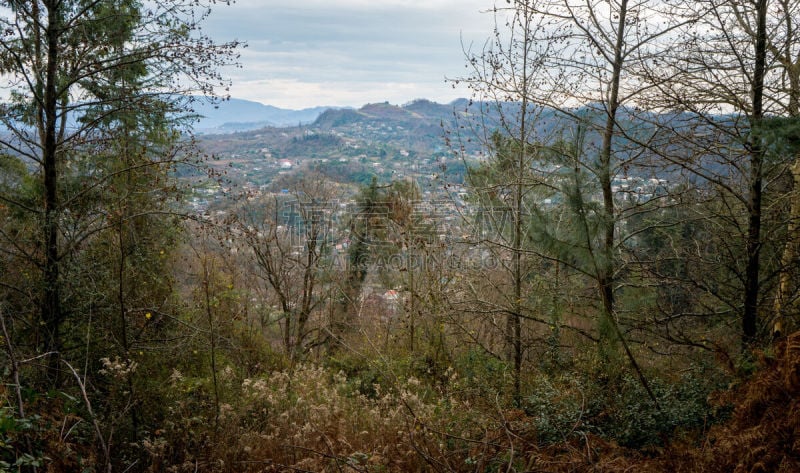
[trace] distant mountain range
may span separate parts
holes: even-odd
[[[231,99],[217,104],[213,104],[200,100],[195,105],[195,112],[202,117],[195,125],[195,130],[203,134],[216,133],[228,133],[252,130],[267,127],[281,127],[303,125],[313,122],[325,111],[336,107],[321,106],[299,110],[290,110],[241,99]]]
[[[476,153],[485,145],[487,137],[470,136],[481,128],[488,132],[512,125],[519,113],[519,104],[511,102],[503,103],[474,102],[467,99],[458,99],[446,104],[441,104],[425,99],[418,99],[402,105],[395,105],[388,102],[371,103],[358,108],[316,107],[298,111],[282,109],[245,100],[233,99],[216,106],[205,104],[196,111],[205,117],[194,127],[196,131],[210,138],[218,134],[224,142],[224,136],[232,133],[249,135],[272,136],[274,131],[292,134],[289,128],[350,138],[372,143],[380,143],[420,153],[440,152],[448,146],[445,135],[453,132],[452,138],[460,141],[454,146],[462,146],[464,152]],[[539,115],[536,127],[542,134],[561,126],[554,110],[546,110]]]
[[[403,105],[394,105],[387,102],[367,104],[358,109],[319,107],[298,112],[288,111],[240,100],[223,103],[221,108],[210,110],[206,123],[223,124],[204,133],[200,143],[207,152],[222,159],[222,163],[236,165],[225,169],[229,176],[237,174],[241,165],[241,179],[253,179],[258,185],[273,178],[268,176],[281,160],[293,168],[320,165],[342,182],[369,182],[370,176],[378,173],[383,179],[426,172],[430,175],[442,173],[463,174],[464,162],[452,159],[454,154],[478,159],[491,148],[491,135],[496,130],[514,130],[518,125],[521,104],[513,102],[492,103],[461,99],[445,104],[419,99]],[[580,136],[587,159],[592,159],[601,145],[605,112],[601,105],[591,104],[565,112],[550,108],[530,107],[535,116],[528,125],[529,138],[546,143],[577,139],[576,117],[581,117],[584,129]],[[652,135],[658,122],[679,126],[688,119],[674,114],[655,114],[624,108],[618,111],[618,126],[625,129],[627,134],[646,140]],[[238,121],[245,115],[231,116],[231,110],[222,109],[229,104],[258,113],[276,112],[286,120],[283,127],[265,126],[266,115],[257,116],[251,122]],[[618,137],[619,145],[615,155],[620,161],[632,158],[624,137]],[[660,177],[669,178],[670,170],[662,170]]]
[[[358,109],[342,107],[321,106],[299,110],[290,110],[241,99],[232,99],[216,104],[211,104],[199,99],[195,105],[195,112],[202,117],[195,125],[195,130],[202,134],[223,134],[248,131],[270,127],[289,127],[308,125],[323,129],[331,129],[350,124],[361,123],[386,123],[405,124],[415,128],[421,125],[439,127],[442,122],[452,121],[456,110],[464,111],[468,103],[467,99],[459,99],[448,104],[440,104],[421,98],[401,106],[384,103],[367,104]]]
[[[359,108],[327,108],[312,122],[300,126],[295,122],[283,127],[263,126],[256,129],[245,129],[252,124],[230,122],[200,137],[199,144],[204,151],[215,158],[209,165],[216,167],[232,181],[254,188],[280,181],[286,173],[320,172],[337,182],[344,184],[368,184],[374,175],[383,182],[394,179],[414,178],[432,185],[433,176],[445,175],[454,182],[462,180],[466,165],[454,157],[444,135],[454,128],[457,117],[468,119],[473,112],[468,106],[469,101],[458,101],[445,104],[419,99],[403,105],[393,105],[387,102],[367,104]],[[478,152],[479,142],[465,143],[465,152]],[[213,108],[209,113],[208,120],[216,119]]]
[[[205,116],[194,129],[220,144],[227,140],[223,135],[241,134],[231,142],[236,143],[242,139],[252,139],[261,142],[262,148],[279,149],[283,158],[301,158],[315,154],[322,157],[325,145],[336,148],[355,144],[354,140],[368,147],[385,146],[425,155],[446,151],[449,146],[470,154],[485,152],[493,130],[514,129],[520,116],[520,104],[515,102],[492,103],[458,99],[447,104],[441,104],[425,99],[418,99],[403,105],[395,105],[385,102],[368,104],[358,108],[316,107],[297,111],[283,109],[245,100],[233,99],[214,106],[205,105],[197,111]],[[583,138],[586,149],[597,149],[601,139],[599,130],[605,117],[604,109],[595,103],[571,110],[569,116],[551,108],[532,107],[530,111],[534,115],[531,138],[546,141],[572,138],[576,125],[573,117],[583,116],[586,124],[593,123]],[[653,123],[661,121],[680,122],[674,115],[655,115],[623,108],[618,113],[618,123],[632,134],[649,135],[653,132]],[[341,138],[334,142],[307,139],[309,133]],[[294,141],[287,145],[277,143],[286,141],[290,135]],[[623,159],[624,151],[616,153]],[[224,153],[224,146],[216,151]],[[350,140],[348,145],[341,139]]]

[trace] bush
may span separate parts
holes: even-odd
[[[471,398],[475,400],[489,400],[494,402],[499,394],[503,398],[510,396],[512,389],[512,381],[507,363],[479,350],[470,350],[454,360],[455,371],[460,375],[458,385],[453,388],[459,390],[462,398]]]
[[[720,416],[707,401],[709,394],[721,386],[699,375],[685,375],[678,380],[671,382],[656,378],[648,380],[662,410],[654,404],[638,379],[629,375],[623,375],[619,380],[603,384],[579,375],[562,374],[557,376],[542,376],[533,381],[532,393],[525,399],[524,409],[535,425],[537,438],[540,444],[552,444],[573,439],[577,436],[592,434],[613,440],[624,447],[639,449],[654,446],[662,446],[677,433],[695,431],[719,420]]]
[[[598,430],[592,424],[593,398],[587,395],[587,390],[579,378],[567,375],[551,378],[543,375],[534,381],[532,392],[524,401],[523,407],[527,415],[531,417],[536,431],[537,440],[541,444],[550,444],[564,441],[581,432]]]
[[[610,401],[615,408],[605,426],[605,434],[613,438],[621,445],[633,448],[641,448],[649,446],[662,446],[677,433],[697,430],[716,421],[714,410],[707,400],[711,391],[719,387],[705,379],[695,376],[685,375],[675,382],[667,382],[655,378],[651,380],[651,387],[659,403],[661,410],[657,408],[637,379],[627,376],[623,378],[619,389]]]

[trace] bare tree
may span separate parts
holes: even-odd
[[[298,179],[292,186],[292,193],[288,195],[266,195],[252,202],[248,202],[240,213],[239,226],[247,246],[254,255],[259,277],[268,285],[277,300],[281,313],[284,349],[293,360],[301,357],[309,347],[310,321],[314,312],[323,306],[329,291],[324,290],[323,283],[326,273],[332,270],[331,254],[334,228],[334,214],[338,209],[335,186],[319,176],[313,175]]]
[[[619,326],[619,309],[615,301],[617,289],[622,285],[624,272],[620,254],[630,236],[620,234],[621,223],[639,210],[634,206],[621,204],[613,182],[636,164],[644,151],[626,139],[633,109],[623,106],[634,103],[641,92],[641,81],[630,71],[633,64],[655,54],[676,26],[670,17],[665,17],[657,2],[611,2],[558,0],[544,1],[514,1],[508,8],[494,8],[498,24],[494,41],[478,54],[469,56],[473,74],[463,80],[475,93],[477,101],[493,100],[500,117],[495,127],[514,142],[516,178],[512,177],[510,191],[515,197],[512,208],[521,209],[523,196],[535,187],[543,189],[539,204],[529,208],[540,209],[547,194],[557,194],[573,204],[575,225],[568,230],[574,235],[582,235],[581,241],[570,238],[574,252],[585,256],[579,263],[564,247],[568,240],[546,232],[525,236],[519,227],[508,245],[515,269],[525,253],[568,265],[594,282],[599,303],[596,330],[601,356],[611,357],[620,343],[643,384],[647,384]],[[517,333],[516,322],[521,311],[513,309],[508,331],[511,346]],[[538,247],[522,248],[524,238],[538,239]],[[514,269],[515,279],[521,282],[522,272]],[[537,219],[548,214],[540,211]],[[516,220],[522,225],[522,214]]]
[[[779,241],[786,228],[786,205],[780,205],[782,181],[793,181],[791,175],[786,178],[790,158],[780,155],[770,141],[772,117],[784,115],[794,116],[797,105],[794,19],[797,7],[794,2],[771,2],[760,0],[752,2],[715,1],[686,2],[682,14],[694,20],[681,34],[683,43],[649,64],[648,81],[653,87],[654,95],[648,103],[652,108],[672,113],[662,115],[661,130],[665,138],[679,144],[680,152],[673,146],[652,150],[666,161],[692,174],[692,181],[727,203],[724,213],[733,237],[729,242],[729,267],[741,285],[726,302],[741,316],[740,334],[743,346],[751,346],[764,333],[760,315],[771,291],[769,284],[788,262],[781,264],[777,248],[792,249]],[[789,287],[780,283],[775,305],[778,311]],[[741,251],[734,250],[735,241],[741,243]]]

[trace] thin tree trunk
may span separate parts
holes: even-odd
[[[119,212],[118,237],[119,252],[118,271],[118,299],[120,323],[120,338],[122,345],[124,359],[130,359],[130,343],[128,338],[126,292],[125,282],[128,250],[128,219],[130,214],[128,200],[133,184],[133,162],[131,158],[131,152],[129,148],[131,140],[131,131],[127,125],[124,127],[122,158],[125,174],[125,186],[123,191],[127,194],[121,202],[122,207]],[[130,411],[131,425],[131,442],[138,442],[139,418],[138,406],[135,401],[136,392],[133,380],[134,371],[127,373],[126,380],[128,387],[128,396],[131,407]]]
[[[409,303],[410,307],[409,316],[409,347],[410,353],[413,353],[415,349],[415,324],[416,302],[416,296],[414,278],[414,273],[416,269],[412,265],[413,258],[409,260],[406,265],[409,278]],[[411,257],[410,245],[406,245],[409,249],[409,258]]]
[[[614,334],[609,332],[610,325],[614,323],[614,291],[613,287],[614,273],[614,263],[613,259],[615,240],[616,215],[611,180],[611,171],[612,147],[617,113],[619,106],[619,93],[623,60],[623,52],[628,0],[622,0],[619,10],[619,19],[614,50],[614,60],[607,104],[607,116],[601,145],[599,179],[603,197],[604,217],[603,223],[604,235],[601,260],[599,265],[598,284],[602,305],[601,318],[599,322],[600,332],[601,353],[603,354],[604,346]]]
[[[201,258],[203,274],[203,289],[205,301],[205,309],[207,321],[209,329],[210,353],[214,398],[215,416],[214,431],[215,437],[218,431],[220,410],[220,398],[217,373],[216,346],[216,335],[213,315],[211,305],[210,273],[208,260],[207,249],[203,248],[204,253]]]
[[[524,179],[526,172],[526,156],[528,152],[527,117],[529,103],[528,98],[529,75],[528,66],[528,59],[531,42],[525,39],[522,57],[521,110],[519,124],[519,144],[517,151],[516,173],[513,200],[513,216],[514,222],[512,250],[513,254],[513,276],[514,292],[512,304],[513,309],[507,320],[507,342],[509,353],[509,361],[513,362],[513,396],[514,402],[518,407],[521,402],[522,335],[521,337],[523,271],[522,264],[522,230]],[[523,15],[526,34],[530,23],[531,11],[525,2]]]

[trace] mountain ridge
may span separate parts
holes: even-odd
[[[249,100],[231,98],[218,103],[199,100],[195,106],[195,113],[200,117],[195,125],[195,130],[203,134],[216,133],[222,134],[235,132],[252,130],[269,126],[280,127],[303,125],[313,123],[318,116],[327,110],[338,108],[330,106],[318,106],[298,110],[286,109]]]
[[[199,101],[194,110],[200,116],[194,130],[202,134],[224,134],[254,130],[267,127],[291,127],[301,125],[308,125],[321,128],[331,128],[361,121],[374,122],[387,120],[400,123],[420,120],[438,125],[446,117],[452,117],[455,109],[466,103],[466,99],[458,99],[444,105],[427,99],[417,99],[402,105],[396,105],[386,102],[365,104],[359,108],[327,106],[318,106],[298,110],[286,109],[243,99],[232,98],[218,103]]]

